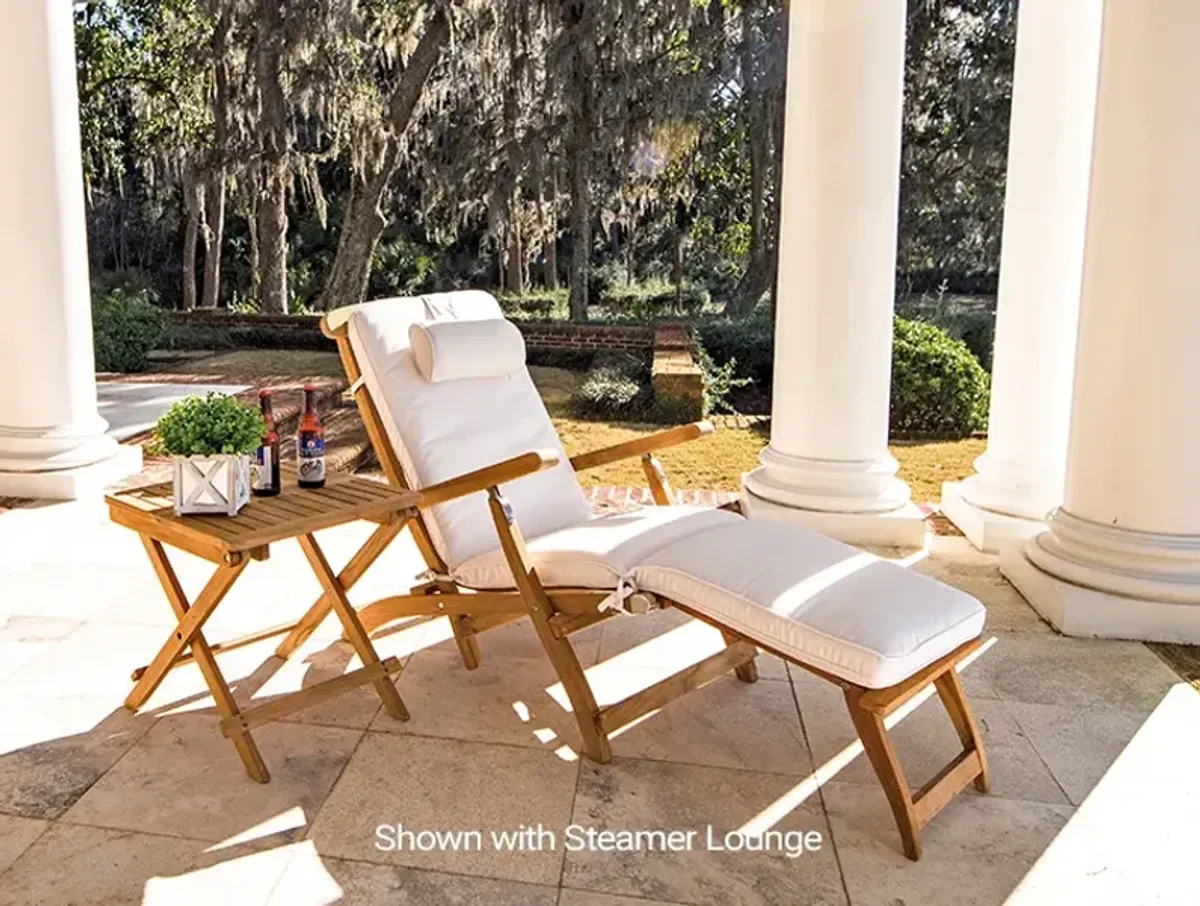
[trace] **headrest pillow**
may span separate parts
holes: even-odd
[[[525,344],[520,330],[511,322],[501,317],[482,320],[446,320],[412,324],[409,329],[409,343],[416,368],[425,380],[432,383],[454,380],[505,376],[521,370],[525,364]]]

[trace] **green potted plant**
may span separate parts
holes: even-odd
[[[172,456],[175,510],[177,514],[221,514],[233,516],[248,502],[250,494],[250,457],[258,448],[265,433],[265,425],[259,412],[242,404],[232,397],[211,393],[203,397],[195,396],[176,402],[157,423],[152,449],[156,452]]]

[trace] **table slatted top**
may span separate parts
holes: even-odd
[[[418,497],[415,493],[390,487],[382,483],[346,474],[330,473],[324,488],[313,490],[297,487],[295,467],[285,466],[282,471],[282,491],[276,497],[255,497],[236,515],[175,515],[172,482],[166,482],[112,494],[106,498],[113,521],[157,539],[201,554],[217,552],[246,552],[268,544],[364,518],[380,518],[414,509]]]

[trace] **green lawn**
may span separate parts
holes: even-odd
[[[761,428],[719,428],[714,436],[662,452],[661,457],[676,487],[687,488],[737,490],[743,473],[756,467],[758,454],[769,438]],[[534,366],[529,369],[570,455],[616,443],[659,430],[663,426],[583,421],[569,416],[569,397],[582,379],[582,374],[564,369]],[[299,350],[239,350],[187,362],[185,368],[190,373],[255,378],[279,376],[303,377],[342,376],[342,369],[336,353]],[[960,479],[970,474],[973,460],[984,451],[985,441],[978,438],[960,441],[892,444],[891,451],[900,463],[900,477],[909,483],[917,502],[939,500],[941,482]],[[644,485],[640,462],[634,460],[583,473],[580,477],[584,484]]]

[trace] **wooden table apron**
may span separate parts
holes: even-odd
[[[213,695],[222,733],[232,741],[250,777],[265,784],[270,775],[250,731],[254,727],[371,682],[390,716],[405,721],[409,715],[391,678],[402,667],[396,658],[380,658],[346,594],[390,544],[414,513],[415,494],[354,476],[331,475],[325,487],[316,491],[296,487],[294,469],[284,469],[284,490],[277,497],[255,498],[236,516],[176,516],[170,482],[108,495],[110,519],[137,532],[179,624],[151,662],[133,672],[135,685],[124,704],[133,712],[142,707],[172,668],[194,660]],[[275,653],[286,660],[333,610],[364,666],[352,672],[244,710],[238,706],[216,662],[215,654],[287,633]],[[270,543],[296,538],[324,592],[298,621],[212,645],[204,638],[203,626],[252,560],[268,560]],[[342,570],[335,574],[313,533],[361,519],[377,522],[377,527]],[[163,547],[167,544],[217,564],[216,570],[195,599],[189,602]]]

